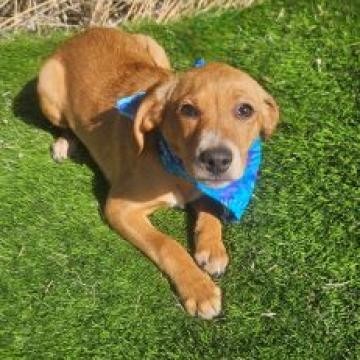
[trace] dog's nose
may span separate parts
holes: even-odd
[[[200,162],[205,166],[208,171],[215,175],[218,175],[225,172],[229,167],[232,161],[232,152],[228,148],[224,147],[216,147],[214,148],[206,149],[200,153],[199,158]]]

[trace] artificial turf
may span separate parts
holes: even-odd
[[[22,89],[36,74],[43,58],[69,35],[61,32],[41,36],[29,35],[13,35],[0,41],[0,358],[50,359],[54,358],[145,359],[359,359],[359,238],[356,200],[359,196],[357,170],[359,165],[360,1],[308,1],[274,0],[245,10],[208,13],[167,25],[141,24],[130,28],[151,34],[165,47],[176,70],[187,69],[198,56],[231,64],[247,70],[273,94],[281,108],[281,125],[278,132],[265,146],[262,174],[253,200],[240,224],[225,226],[224,237],[231,259],[230,268],[219,282],[224,292],[224,312],[219,318],[209,322],[189,317],[181,308],[166,278],[140,253],[110,230],[100,217],[99,206],[106,192],[106,184],[88,160],[56,164],[50,159],[49,150],[54,131],[42,121],[35,103],[32,82]],[[152,221],[160,228],[187,245],[187,217],[181,211],[168,210],[157,212]]]

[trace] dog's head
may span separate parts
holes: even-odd
[[[214,63],[201,68],[188,71],[181,75],[172,77],[152,89],[142,102],[135,119],[134,128],[135,138],[141,151],[144,145],[144,134],[158,127],[171,148],[183,162],[187,172],[196,179],[214,187],[225,184],[240,177],[246,164],[248,150],[255,138],[260,134],[266,137],[270,136],[277,125],[279,114],[277,105],[273,98],[253,79],[245,73],[225,64]]]

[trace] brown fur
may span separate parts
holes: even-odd
[[[74,37],[61,46],[44,64],[39,74],[38,89],[40,102],[43,112],[54,125],[72,130],[90,152],[109,182],[110,189],[105,208],[105,214],[110,225],[120,234],[145,253],[174,283],[185,307],[190,314],[196,314],[204,318],[211,318],[219,314],[221,307],[221,293],[208,274],[199,268],[187,251],[177,242],[153,227],[147,217],[158,208],[186,204],[198,195],[191,185],[167,173],[160,164],[154,142],[153,129],[159,128],[173,148],[182,159],[188,172],[194,175],[194,155],[202,135],[208,131],[228,140],[237,148],[240,161],[235,171],[241,174],[249,147],[253,139],[262,131],[268,137],[275,128],[278,118],[276,102],[251,78],[241,71],[223,64],[211,64],[201,69],[196,69],[177,75],[172,72],[164,50],[152,39],[144,35],[132,35],[115,30],[94,28]],[[222,273],[227,265],[228,257],[221,237],[221,224],[204,203],[199,201],[194,203],[198,213],[195,231],[195,259],[210,274]],[[147,94],[138,111],[134,123],[121,117],[114,108],[115,99],[145,89]],[[256,110],[251,119],[243,121],[234,118],[233,108],[239,100],[250,102]],[[183,102],[194,104],[201,111],[197,119],[186,119],[178,110]],[[64,146],[64,139],[54,144]]]

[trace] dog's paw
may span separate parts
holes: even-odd
[[[225,247],[221,241],[215,242],[207,241],[209,242],[203,242],[199,241],[196,247],[195,255],[194,256],[197,263],[201,267],[211,275],[217,277],[218,277],[224,273],[228,264],[229,260]]]
[[[58,161],[56,162],[61,162],[75,155],[78,148],[78,142],[76,138],[74,136],[70,135],[65,135],[56,139],[52,145],[51,151],[53,160]]]
[[[216,286],[209,276],[202,272],[201,275],[191,281],[186,287],[182,287],[182,290],[180,291],[184,306],[184,307],[189,314],[193,316],[198,316],[204,319],[208,320],[213,318],[220,314],[221,310],[221,292],[220,288]]]
[[[52,157],[55,161],[60,162],[66,160],[69,156],[70,145],[68,140],[66,138],[60,137],[52,144]]]

